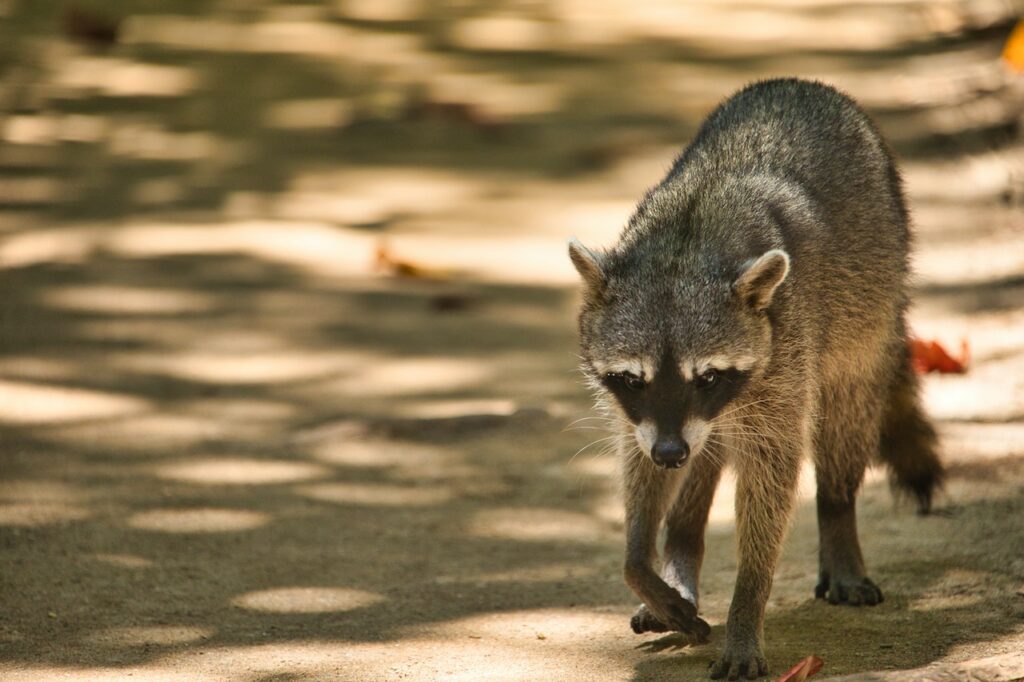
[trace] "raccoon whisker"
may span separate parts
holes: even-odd
[[[752,435],[769,435],[777,430],[775,427],[763,428],[759,425],[752,425],[742,422],[731,422],[720,423],[716,422],[712,424],[714,433],[730,434],[734,433]]]
[[[779,439],[772,434],[759,431],[729,430],[716,430],[713,434],[730,440],[732,442],[715,441],[726,447],[731,444],[739,443],[745,445],[750,445],[766,449],[772,449],[772,447]],[[713,438],[709,435],[709,441]]]
[[[577,425],[583,422],[587,422],[594,421],[608,425],[613,425],[618,422],[612,419],[601,417],[585,417],[576,420],[567,425],[563,430],[563,432],[574,428],[578,428]]]
[[[733,433],[754,434],[768,436],[773,435],[777,435],[784,432],[781,424],[751,424],[743,422],[726,422],[724,423],[713,423],[714,431],[720,433]]]
[[[725,462],[723,455],[716,447],[706,447],[701,450],[700,456],[705,457],[717,466],[724,466]],[[709,445],[716,445],[720,447],[724,447],[723,444],[710,438],[705,442]]]
[[[746,446],[748,445],[763,446],[765,442],[761,439],[755,438],[740,437],[727,434],[728,440],[719,440],[708,437],[708,442],[716,444],[724,448],[729,448],[738,444]]]
[[[751,444],[770,449],[773,444],[777,442],[778,438],[773,438],[770,434],[756,433],[730,432],[723,432],[720,435],[736,443]],[[722,444],[728,445],[727,442]]]
[[[567,464],[571,464],[574,459],[580,454],[584,451],[600,443],[608,441],[619,438],[621,436],[618,434],[614,434],[614,435],[599,439],[591,442],[581,448],[568,460]]]
[[[775,434],[784,433],[789,426],[780,421],[761,419],[752,419],[741,417],[726,419],[722,419],[721,416],[710,421],[712,425],[717,431],[721,427],[733,427],[739,430],[750,432],[758,432],[768,434]]]
[[[760,399],[737,405],[722,413],[715,417],[713,421],[743,410],[747,408],[767,402],[769,402],[773,399],[767,398]]]

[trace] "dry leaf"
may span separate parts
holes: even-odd
[[[778,678],[775,682],[803,682],[809,677],[817,673],[822,669],[824,664],[822,659],[816,656],[812,655],[803,659]]]
[[[1004,61],[1013,69],[1024,74],[1024,20],[1018,22],[1016,27],[1010,35],[1005,45],[1002,55]]]
[[[385,241],[381,240],[378,244],[375,256],[375,269],[379,272],[399,277],[430,280],[440,280],[448,278],[448,274],[438,269],[432,269],[408,260],[396,258]]]
[[[953,357],[939,342],[932,340],[928,341],[914,337],[909,337],[908,342],[911,354],[911,363],[917,373],[923,374],[935,371],[941,373],[962,373],[966,372],[969,360],[969,347],[966,339],[961,341],[961,349],[959,357]]]

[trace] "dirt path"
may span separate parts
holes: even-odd
[[[912,316],[915,331],[953,346],[968,337],[974,365],[967,375],[927,378],[925,400],[941,431],[951,479],[938,514],[923,519],[893,502],[879,473],[868,479],[859,512],[866,558],[888,599],[874,609],[832,608],[812,599],[817,550],[811,486],[806,482],[767,614],[769,661],[776,672],[812,653],[824,658],[829,676],[1018,654],[1024,647],[1024,192],[1019,135],[1020,89],[995,58],[1017,3],[893,2],[849,9],[829,2],[671,3],[420,3],[397,0],[327,4],[155,1],[141,14],[127,1],[118,45],[106,52],[62,39],[56,12],[12,0],[0,5],[0,185],[0,678],[7,680],[700,680],[722,640],[735,568],[731,485],[721,487],[712,515],[702,609],[713,628],[711,645],[691,646],[677,637],[635,637],[627,626],[635,602],[620,577],[622,526],[612,461],[575,371],[574,283],[563,240],[572,233],[595,245],[611,241],[635,202],[717,99],[754,77],[792,73],[829,79],[871,106],[903,157],[918,229],[920,294]],[[373,271],[374,252],[383,236],[392,257],[409,262],[432,278],[397,279]]]

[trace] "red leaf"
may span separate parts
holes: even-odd
[[[803,682],[809,677],[820,671],[823,667],[824,663],[822,659],[816,656],[812,655],[803,659],[781,676],[777,678],[776,682]]]
[[[928,341],[913,337],[909,337],[908,344],[911,354],[911,363],[917,373],[922,374],[934,371],[941,373],[962,373],[966,372],[969,359],[969,348],[966,340],[961,341],[961,351],[959,357],[954,357],[940,344],[935,340]]]

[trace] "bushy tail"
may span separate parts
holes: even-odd
[[[906,344],[901,344],[901,359],[892,384],[887,413],[882,426],[880,449],[881,460],[889,467],[891,484],[896,490],[913,495],[917,501],[919,513],[926,514],[930,511],[934,494],[943,486],[945,471],[937,453],[937,436],[932,424],[922,412],[918,397],[918,380],[911,365],[910,351]]]

